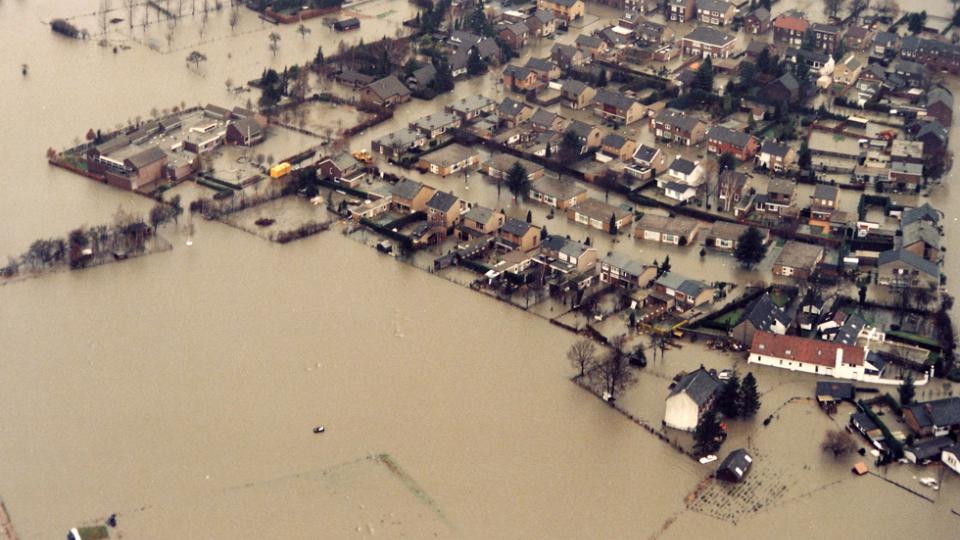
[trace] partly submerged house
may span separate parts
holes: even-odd
[[[720,381],[702,367],[683,376],[672,388],[665,403],[664,425],[671,428],[686,431],[693,431],[699,422],[701,416],[713,403],[722,385]]]

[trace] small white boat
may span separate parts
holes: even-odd
[[[325,427],[321,425],[322,426],[318,426],[313,429],[313,433],[318,434],[325,432]]]
[[[931,489],[938,490],[939,488],[939,484],[934,478],[930,477],[924,477],[919,479],[919,482],[926,487],[933,488]]]
[[[700,464],[705,464],[713,462],[717,460],[719,458],[715,455],[708,455],[699,459]]]

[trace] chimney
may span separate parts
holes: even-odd
[[[839,347],[838,347],[836,351],[835,369],[839,370],[841,366],[843,357],[843,349]]]

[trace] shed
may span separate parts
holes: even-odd
[[[723,460],[716,473],[718,479],[736,483],[741,482],[746,476],[752,466],[753,458],[748,454],[746,450],[741,448],[733,451]]]

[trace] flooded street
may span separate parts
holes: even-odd
[[[960,516],[960,477],[948,476],[929,502],[876,476],[854,478],[848,471],[853,458],[835,464],[821,453],[818,441],[833,421],[808,402],[784,403],[796,396],[810,397],[814,379],[755,366],[764,403],[754,422],[732,426],[737,444],[760,446],[762,507],[747,509],[743,498],[724,506],[722,493],[691,509],[684,500],[716,466],[693,462],[575,384],[565,355],[575,336],[523,311],[382,256],[339,233],[340,229],[284,246],[215,222],[198,220],[192,248],[172,226],[160,232],[176,246],[171,251],[83,271],[58,273],[0,286],[0,492],[21,539],[62,538],[71,526],[94,523],[115,512],[124,538],[348,538],[352,537],[529,538],[766,538],[775,527],[782,538],[881,537],[955,538]],[[398,0],[362,2],[348,10],[362,19],[362,31],[337,35],[318,19],[306,22],[312,33],[301,38],[294,25],[273,27],[244,8],[237,30],[230,32],[227,11],[211,13],[201,36],[199,17],[183,19],[168,44],[164,28],[116,23],[109,38],[118,51],[52,34],[43,21],[68,16],[93,32],[97,0],[0,1],[0,84],[7,127],[2,153],[7,171],[0,179],[0,256],[23,252],[35,239],[63,235],[79,225],[109,222],[119,208],[146,214],[153,201],[47,166],[45,150],[73,146],[88,129],[112,126],[181,103],[239,106],[258,95],[227,93],[225,80],[239,84],[258,77],[263,69],[304,62],[320,47],[334,54],[342,37],[349,43],[396,35],[401,20],[414,14],[412,4]],[[769,269],[744,272],[725,257],[698,258],[698,248],[659,249],[622,235],[617,246],[601,233],[571,224],[561,216],[548,223],[551,232],[594,237],[600,250],[628,249],[639,257],[660,259],[669,252],[675,270],[704,280],[769,280]],[[730,366],[737,358],[687,343],[649,367],[622,406],[658,426],[670,376],[698,365]],[[470,199],[546,222],[544,208],[513,204],[480,174],[465,184],[462,177],[421,179]],[[447,94],[427,103],[415,100],[350,144],[358,148],[455,99]],[[960,250],[960,200],[943,187],[929,201],[946,212],[947,260]],[[490,76],[458,84],[456,93],[504,97]],[[896,480],[916,490],[918,469],[890,470]],[[209,59],[198,68],[187,68],[185,56],[200,49]],[[283,34],[276,56],[267,48],[269,32]],[[186,184],[176,189],[190,200],[202,190]],[[775,412],[781,416],[767,429],[754,425]],[[852,193],[844,193],[843,205],[857,206]],[[960,156],[960,136],[950,142]]]

